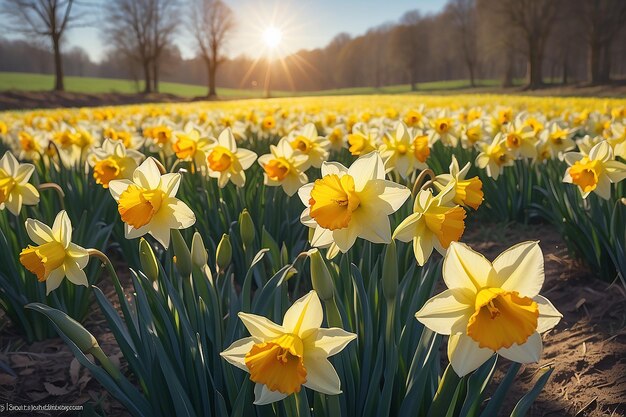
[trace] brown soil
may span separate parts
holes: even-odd
[[[523,366],[506,400],[502,415],[509,415],[516,403],[536,382],[538,368],[550,365],[555,368],[552,376],[528,414],[531,417],[582,416],[593,417],[608,416],[623,417],[626,412],[626,295],[620,283],[610,285],[592,278],[590,271],[569,257],[565,246],[555,230],[548,226],[490,225],[469,220],[464,241],[493,260],[501,251],[521,241],[539,239],[545,258],[546,281],[542,291],[565,316],[556,328],[544,336],[544,355],[540,364]],[[64,343],[58,338],[30,345],[26,345],[18,334],[5,326],[0,333],[0,363],[8,364],[17,374],[14,378],[0,370],[0,403],[25,404],[36,403],[67,404],[97,404],[109,415],[120,416],[129,414],[91,377],[88,371],[80,366]],[[119,349],[97,307],[84,325],[96,336],[105,353],[120,361]],[[495,379],[501,378],[508,365],[502,358]],[[104,285],[104,291],[112,301],[117,299],[111,287]],[[130,287],[127,275],[122,280]]]
[[[544,354],[540,363],[522,367],[514,386],[508,396],[504,407],[507,417],[517,402],[536,382],[538,369],[549,365],[555,367],[552,375],[528,414],[529,417],[556,416],[596,417],[605,416],[624,416],[626,411],[626,295],[623,285],[619,282],[612,284],[593,279],[590,271],[568,255],[567,249],[559,235],[551,227],[543,225],[526,226],[522,225],[487,225],[482,224],[468,224],[468,232],[463,240],[491,260],[504,250],[516,243],[528,240],[539,240],[544,254],[546,278],[542,292],[564,316],[558,326],[544,336]],[[497,379],[501,378],[507,365],[498,371]],[[501,366],[507,361],[502,358]]]
[[[10,90],[8,91],[0,91],[0,110],[14,110],[48,108],[69,107],[86,107],[151,103],[186,102],[208,99],[205,97],[188,98],[170,94],[159,93],[145,94],[132,94],[112,93],[90,94],[70,92],[37,91],[37,92]],[[621,98],[626,97],[626,81],[619,81],[606,85],[590,86],[586,84],[580,84],[563,86],[559,85],[547,85],[543,88],[528,91],[521,87],[504,88],[496,87],[477,87],[473,88],[465,87],[456,89],[417,91],[417,94],[437,95],[464,94],[506,94],[542,96],[577,97],[608,97]],[[298,96],[306,96],[308,92],[297,92]]]

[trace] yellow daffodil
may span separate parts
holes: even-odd
[[[282,186],[285,192],[291,197],[309,179],[304,172],[308,163],[308,157],[299,151],[293,149],[286,138],[282,138],[277,145],[270,145],[270,154],[261,155],[258,159],[258,163],[264,168],[264,183],[269,186]]]
[[[216,141],[200,131],[200,128],[190,123],[188,123],[182,132],[174,132],[175,140],[173,140],[172,149],[179,160],[186,161],[193,161],[198,169],[202,169],[206,167],[207,161],[207,153],[212,144]]]
[[[109,189],[113,197],[118,202],[118,211],[125,226],[125,235],[127,239],[133,239],[149,233],[166,248],[170,243],[170,229],[184,229],[193,225],[196,220],[195,215],[187,205],[175,197],[180,184],[181,174],[177,173],[169,173],[162,175],[157,164],[153,158],[148,158],[133,172],[132,180],[114,180],[109,183]]]
[[[311,243],[315,247],[325,247],[334,242],[342,252],[348,251],[353,245],[358,237],[376,243],[389,243],[391,239],[390,225],[388,216],[397,211],[411,194],[406,187],[385,179],[384,165],[380,156],[376,151],[358,158],[349,169],[336,162],[325,162],[321,169],[322,178],[303,186],[298,192],[301,200],[306,207],[301,216],[302,224],[315,229]]]
[[[549,146],[550,150],[554,156],[560,156],[562,153],[575,148],[576,144],[572,139],[573,134],[576,132],[576,129],[568,129],[561,126],[561,123],[554,121],[550,123],[549,127],[542,131],[540,137]]]
[[[352,131],[348,136],[349,151],[354,156],[364,155],[373,151],[376,150],[379,139],[379,130],[375,128],[369,128],[365,123],[358,123],[353,126]]]
[[[25,268],[37,276],[38,281],[46,283],[46,295],[59,287],[65,276],[74,284],[88,286],[87,278],[83,270],[87,265],[89,258],[87,250],[71,242],[72,230],[71,222],[66,212],[61,210],[57,215],[52,228],[35,219],[26,219],[26,230],[29,237],[35,244],[23,249],[20,254],[20,262]]]
[[[491,144],[482,144],[482,152],[476,157],[476,165],[480,168],[486,170],[488,176],[496,180],[499,176],[503,167],[514,165],[514,159],[513,157],[506,147],[506,137],[501,134],[503,133],[498,133],[494,138]]]
[[[466,216],[465,210],[459,206],[450,204],[455,192],[454,183],[451,183],[435,197],[429,189],[420,191],[416,197],[412,214],[399,224],[393,234],[393,238],[405,242],[412,241],[415,256],[419,265],[424,265],[431,255],[434,248],[443,255],[444,255],[451,242],[459,240],[464,231],[465,225],[464,220]]]
[[[445,145],[455,147],[458,142],[458,135],[456,131],[453,119],[446,114],[448,113],[444,110],[439,113],[438,117],[434,118],[430,120],[430,126],[431,128],[429,136],[430,142],[433,143],[440,141]]]
[[[428,145],[428,138],[424,135],[415,135],[415,141],[409,129],[403,122],[399,122],[393,132],[385,136],[383,145],[380,148],[380,154],[384,161],[387,172],[394,171],[398,172],[402,178],[406,178],[417,169],[426,169],[428,166],[424,163],[430,152]]]
[[[611,194],[611,183],[618,183],[626,178],[626,164],[613,159],[613,152],[611,147],[605,140],[596,145],[590,150],[588,155],[575,152],[569,152],[564,155],[564,159],[569,166],[563,179],[564,182],[574,184],[578,186],[583,197],[586,198],[591,192],[595,192],[599,196],[604,199],[609,199]]]
[[[318,136],[316,127],[313,123],[309,123],[300,130],[292,133],[288,138],[288,140],[292,148],[299,151],[303,154],[307,156],[309,165],[318,168],[320,167],[322,163],[328,159],[330,143],[327,139],[321,136]]]
[[[482,187],[482,181],[477,177],[473,177],[469,179],[465,178],[470,168],[469,162],[460,170],[456,157],[452,154],[452,161],[449,168],[449,174],[441,174],[436,177],[434,184],[440,192],[444,190],[448,184],[453,183],[453,196],[452,201],[459,205],[471,207],[475,210],[480,206],[484,198]]]
[[[537,139],[534,130],[524,122],[524,114],[519,114],[513,122],[509,123],[503,127],[503,135],[505,139],[505,145],[512,155],[516,157],[519,156],[526,158],[533,159],[537,156],[537,146],[536,148]]]
[[[218,180],[218,187],[223,188],[230,181],[239,187],[244,187],[246,178],[245,172],[254,162],[257,158],[256,154],[250,150],[238,148],[231,129],[227,127],[219,136],[215,145],[211,146],[207,151],[207,163],[209,176]]]
[[[88,159],[89,163],[93,168],[93,176],[97,184],[103,185],[103,188],[108,188],[109,182],[118,179],[130,179],[134,171],[145,157],[141,152],[131,149],[127,150],[121,141],[105,139],[101,147],[93,149],[92,153]]]
[[[235,342],[220,355],[227,361],[250,374],[250,380],[256,383],[254,391],[255,397],[254,404],[261,405],[279,401],[294,393],[300,392],[302,386],[329,395],[341,394],[340,380],[328,357],[340,352],[357,336],[339,328],[320,328],[323,318],[323,310],[316,291],[312,291],[295,302],[286,312],[281,326],[262,316],[241,312],[238,314],[251,336]]]
[[[542,349],[541,333],[548,331],[557,325],[562,316],[546,298],[539,295],[544,279],[544,266],[543,255],[537,242],[526,242],[513,246],[501,254],[491,263],[480,254],[472,250],[464,244],[453,242],[447,252],[443,264],[443,278],[448,289],[428,300],[416,315],[417,320],[439,334],[450,335],[448,346],[448,356],[453,369],[459,376],[463,376],[478,368],[495,353],[515,362],[528,363],[540,361]]]
[[[39,202],[39,193],[35,187],[28,182],[35,169],[33,165],[28,163],[20,164],[11,152],[7,151],[0,160],[0,211],[6,207],[11,213],[17,216],[20,212],[23,205],[37,205]]]
[[[461,142],[463,147],[467,149],[473,147],[484,139],[485,133],[482,119],[477,119],[473,120],[467,124],[462,126],[461,131]]]

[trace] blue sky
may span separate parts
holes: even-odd
[[[309,49],[325,46],[337,33],[346,32],[352,35],[362,34],[370,28],[388,22],[395,22],[408,10],[419,10],[424,14],[439,11],[445,4],[445,0],[263,0],[224,0],[235,13],[237,26],[231,37],[226,49],[227,55],[234,56],[244,54],[255,57],[262,53],[263,45],[260,39],[265,26],[274,26],[281,28],[284,34],[280,50],[280,54],[287,54],[302,49]],[[96,27],[74,28],[68,32],[67,45],[83,47],[94,61],[103,57],[104,45],[101,34]],[[185,30],[184,20],[176,40],[185,58],[194,57],[195,51],[192,37]],[[107,0],[95,0],[102,4]]]

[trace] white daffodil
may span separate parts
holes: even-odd
[[[35,187],[28,182],[35,169],[34,165],[28,163],[20,164],[10,151],[7,151],[0,160],[0,211],[6,207],[11,213],[17,216],[20,212],[23,205],[37,205],[39,202],[39,193]]]
[[[465,229],[464,220],[466,216],[465,210],[459,206],[451,204],[454,193],[454,184],[450,184],[434,198],[430,189],[420,191],[416,197],[414,205],[414,212],[398,225],[392,238],[405,242],[413,242],[414,254],[419,265],[423,266],[432,254],[433,249],[444,255],[451,242],[459,240]]]
[[[133,149],[126,149],[123,142],[117,140],[105,139],[101,147],[93,149],[92,153],[88,159],[89,163],[93,168],[93,176],[97,184],[101,184],[103,188],[107,188],[110,181],[118,179],[127,179],[131,178],[134,171],[140,163],[144,160],[145,156],[140,152]]]
[[[596,145],[590,150],[588,155],[575,152],[570,152],[563,155],[564,159],[570,167],[567,170],[563,179],[563,182],[577,184],[584,199],[592,192],[594,192],[604,199],[609,199],[611,194],[611,183],[618,183],[626,178],[626,164],[613,159],[613,152],[611,147],[608,142],[602,141]]]
[[[514,165],[514,160],[513,155],[509,152],[505,145],[506,143],[506,138],[499,132],[494,138],[491,144],[482,143],[482,152],[477,157],[475,162],[478,167],[486,170],[488,176],[496,180],[504,167]]]
[[[466,179],[466,177],[471,165],[469,162],[460,170],[456,157],[452,154],[452,160],[449,169],[449,174],[443,174],[437,175],[434,184],[437,189],[441,191],[447,187],[449,183],[454,183],[453,202],[459,205],[472,207],[475,211],[480,206],[484,198],[482,187],[482,181],[477,177]]]
[[[416,315],[417,320],[430,329],[440,334],[449,335],[448,356],[453,369],[461,377],[478,368],[495,353],[515,362],[528,363],[540,361],[542,349],[541,333],[548,331],[557,325],[562,316],[546,298],[539,295],[544,279],[544,266],[543,255],[537,242],[524,242],[510,248],[498,256],[492,263],[464,244],[452,242],[446,254],[443,265],[443,278],[448,289],[428,300]]]
[[[341,394],[340,380],[328,357],[336,354],[343,350],[349,342],[355,339],[356,335],[339,328],[320,328],[323,318],[323,310],[316,291],[312,291],[295,302],[286,312],[281,326],[262,316],[240,312],[239,316],[251,336],[235,342],[221,354],[225,360],[250,374],[250,379],[256,383],[254,404],[261,405],[279,401],[294,393],[300,392],[302,386],[329,395]]]
[[[129,239],[133,239],[149,233],[166,248],[170,243],[170,229],[183,229],[192,226],[196,220],[195,214],[186,204],[175,197],[179,187],[181,178],[181,173],[169,173],[162,175],[157,164],[153,158],[148,158],[133,172],[132,180],[114,180],[109,183],[109,189],[113,197],[118,202],[118,211],[125,226],[125,236]]]
[[[87,250],[71,242],[72,230],[72,224],[66,212],[62,211],[57,214],[52,228],[37,220],[29,218],[26,222],[26,232],[36,246],[30,245],[22,250],[19,258],[22,265],[36,276],[39,282],[46,282],[46,295],[59,287],[65,276],[74,284],[88,286],[87,278],[83,270],[87,265],[89,258]]]
[[[244,187],[246,178],[245,172],[254,162],[258,158],[255,153],[246,149],[238,149],[236,142],[231,129],[227,127],[219,136],[215,145],[211,146],[207,152],[208,172],[210,177],[217,179],[220,188],[224,188],[230,180],[238,187]]]
[[[303,154],[307,156],[309,165],[318,168],[328,159],[330,145],[330,141],[324,137],[318,135],[316,127],[313,123],[308,123],[300,130],[292,133],[288,138],[289,143],[294,150],[298,150]]]
[[[258,158],[258,162],[265,171],[264,178],[264,183],[269,186],[282,186],[285,192],[291,197],[309,179],[304,172],[308,163],[308,157],[299,151],[292,148],[286,138],[282,138],[277,145],[270,145],[270,154],[263,155]]]
[[[380,148],[380,154],[385,163],[386,172],[397,171],[402,178],[406,178],[417,169],[424,169],[428,168],[425,162],[430,153],[430,149],[428,145],[428,137],[425,135],[413,135],[409,128],[403,122],[399,122],[393,132],[386,135]]]
[[[537,140],[535,132],[531,126],[525,123],[525,113],[520,113],[515,119],[514,121],[503,126],[505,141],[505,145],[512,155],[516,157],[520,156],[525,158],[534,159],[537,155]]]
[[[406,187],[385,179],[384,165],[380,156],[376,151],[356,159],[349,169],[336,162],[325,162],[321,169],[322,178],[303,186],[298,193],[306,208],[301,215],[301,222],[307,226],[315,229],[311,243],[315,247],[325,247],[334,242],[342,252],[348,251],[359,237],[375,243],[389,243],[391,239],[390,225],[388,216],[397,211],[411,194]]]

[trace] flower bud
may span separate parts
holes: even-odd
[[[240,234],[244,247],[248,247],[254,242],[255,236],[255,226],[253,221],[247,209],[244,209],[241,213],[239,217],[239,226]]]
[[[61,311],[40,303],[31,303],[25,306],[25,307],[43,314],[46,316],[57,326],[61,333],[65,334],[83,353],[91,353],[94,348],[99,348],[98,343],[93,335],[79,323],[65,313]]]
[[[175,263],[177,268],[179,272],[182,276],[187,276],[191,275],[192,269],[192,265],[191,254],[187,245],[179,230],[173,228],[172,233],[172,238],[173,248],[175,256]]]
[[[200,268],[204,267],[208,261],[208,255],[201,236],[198,232],[195,232],[192,240],[191,253],[192,261],[194,265]]]
[[[218,271],[224,271],[228,267],[231,262],[232,256],[232,248],[228,234],[223,234],[222,238],[219,243],[217,247],[216,260]]]
[[[334,295],[334,285],[332,277],[325,262],[318,249],[311,249],[309,253],[311,273],[311,279],[313,288],[318,294],[321,299],[325,301],[330,300]]]
[[[159,270],[157,261],[154,253],[149,243],[142,237],[139,242],[139,257],[142,269],[142,271],[151,281],[155,282],[158,278],[159,274]]]
[[[398,270],[396,248],[395,241],[392,240],[392,242],[386,246],[385,254],[384,256],[382,274],[383,274],[382,281],[383,291],[384,297],[388,300],[393,300],[396,296],[398,285]]]

